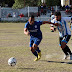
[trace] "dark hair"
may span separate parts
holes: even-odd
[[[61,16],[61,12],[55,12],[55,16]]]
[[[34,18],[34,15],[31,15],[31,18]]]

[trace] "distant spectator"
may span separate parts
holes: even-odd
[[[54,11],[54,9],[52,5],[51,10],[53,13]]]
[[[72,15],[72,6],[71,4],[70,11]]]
[[[70,7],[68,5],[64,8],[69,9]]]
[[[70,10],[68,9],[66,9],[66,14],[70,13]]]
[[[16,15],[16,12],[13,12],[13,16],[15,19]]]
[[[46,9],[46,4],[43,4],[43,9]]]
[[[40,12],[38,12],[37,15],[37,17],[40,17]]]
[[[46,4],[44,2],[43,6],[44,14],[45,16],[47,11],[46,8]]]
[[[43,9],[43,5],[41,5],[41,9]]]
[[[50,7],[48,7],[48,13],[50,13]]]
[[[65,10],[65,4],[62,8],[62,10]]]
[[[24,17],[24,14],[21,13],[19,16],[20,16],[20,18]]]
[[[45,14],[44,13],[44,10],[42,8],[41,10],[41,15]]]
[[[11,17],[13,16],[9,13],[8,12],[7,18],[10,17]]]

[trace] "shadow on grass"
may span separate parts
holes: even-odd
[[[23,69],[28,70],[35,70],[35,68],[16,68],[18,69],[25,70]]]
[[[57,63],[68,64],[72,64],[72,62],[68,62],[60,61],[49,61],[45,60],[41,60],[39,61],[43,61],[51,63]]]

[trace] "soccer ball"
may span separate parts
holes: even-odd
[[[13,57],[11,57],[8,61],[8,65],[13,66],[15,66],[17,62],[15,58]]]

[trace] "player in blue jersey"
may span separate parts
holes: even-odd
[[[38,46],[40,43],[42,39],[42,33],[40,29],[40,27],[41,25],[46,23],[51,24],[51,23],[52,22],[44,21],[36,21],[34,20],[34,16],[32,15],[29,19],[29,20],[25,25],[24,30],[24,34],[29,35],[30,35],[30,47],[31,51],[36,57],[34,61],[38,61],[41,57],[41,51]],[[53,23],[52,23],[52,24],[57,25]]]
[[[61,13],[60,12],[56,12],[55,15],[55,20],[54,18],[53,23],[59,23],[60,25],[61,26],[57,26],[57,28],[59,32],[59,36],[60,46],[65,54],[65,55],[64,59],[68,59],[69,57],[72,58],[72,54],[70,49],[67,44],[70,39],[71,35],[71,32],[68,25],[68,22],[71,21],[71,17],[61,17]]]

